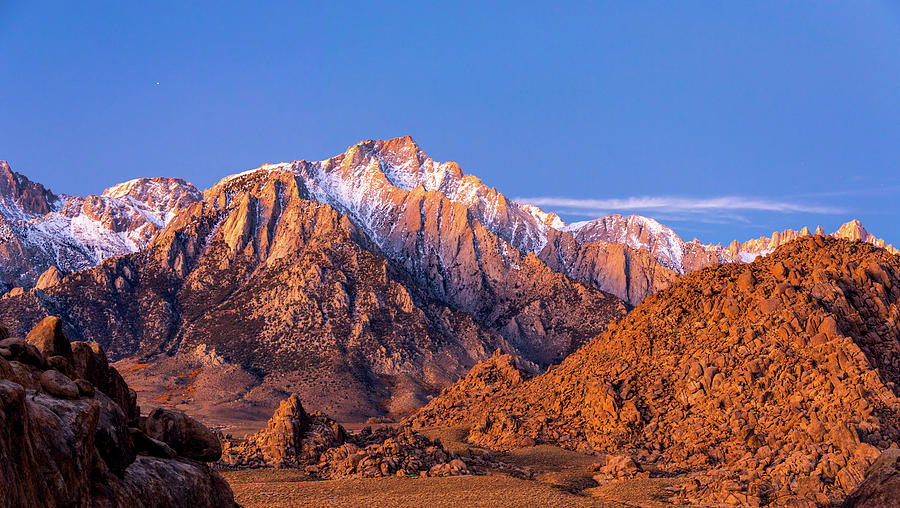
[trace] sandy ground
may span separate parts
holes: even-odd
[[[590,498],[578,496],[533,481],[521,480],[502,475],[448,477],[444,478],[396,478],[329,480],[323,481],[296,481],[289,472],[281,470],[258,470],[222,473],[235,491],[237,502],[246,507],[331,506],[351,507],[370,506],[393,507],[528,506],[624,506],[617,503],[602,503]]]
[[[234,490],[237,502],[246,507],[324,506],[436,507],[483,506],[487,507],[588,506],[612,507],[637,506],[671,506],[670,498],[677,487],[686,480],[675,478],[639,478],[613,482],[600,487],[593,479],[590,467],[598,458],[547,445],[540,445],[499,456],[504,462],[533,471],[533,479],[521,479],[497,472],[480,475],[438,478],[386,478],[310,481],[291,470],[266,469],[221,472]],[[460,440],[465,434],[464,428],[432,429],[425,432],[429,437],[438,438],[452,452],[465,456],[470,448]]]

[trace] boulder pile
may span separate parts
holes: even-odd
[[[493,401],[494,397],[512,392],[533,376],[530,372],[519,367],[514,357],[498,350],[490,358],[475,365],[463,379],[442,390],[441,394],[430,402],[425,409],[415,413],[402,422],[405,425],[411,425],[416,427],[455,426],[470,421],[474,415],[483,414]]]
[[[161,425],[158,416],[141,417],[135,395],[115,369],[109,366],[104,352],[97,343],[71,342],[63,335],[60,319],[50,316],[36,325],[25,339],[11,338],[6,328],[0,327],[0,492],[8,506],[127,506],[150,507],[205,506],[234,506],[233,494],[227,483],[205,463],[219,459],[211,450],[220,445],[207,428],[180,413]]]
[[[325,450],[342,445],[347,440],[347,434],[343,427],[321,413],[307,414],[297,394],[292,394],[289,398],[282,401],[264,429],[241,440],[225,439],[221,465],[237,468],[272,467],[300,467],[316,465]]]
[[[226,439],[219,467],[229,468],[284,467],[300,468],[312,478],[373,477],[394,476],[446,476],[466,474],[470,471],[465,462],[447,451],[440,443],[408,428],[399,429],[388,427],[373,430],[368,426],[358,433],[350,434],[339,424],[319,412],[306,413],[297,395],[293,394],[282,402],[264,429],[241,440]]]
[[[702,504],[830,503],[844,499],[861,481],[882,450],[899,447],[900,433],[900,257],[868,244],[816,236],[786,244],[770,255],[749,264],[718,265],[682,277],[669,288],[643,301],[625,318],[543,375],[488,395],[467,376],[406,422],[414,427],[472,421],[468,441],[501,450],[545,441],[580,451],[626,454],[638,464],[653,464],[655,470],[698,477],[681,494],[683,502]],[[473,369],[492,370],[496,367],[484,364]]]

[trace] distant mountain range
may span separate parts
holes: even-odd
[[[29,288],[35,285],[43,273],[52,268],[51,274],[63,275],[95,266],[107,258],[137,251],[146,246],[154,235],[181,209],[200,200],[203,195],[193,186],[178,178],[147,178],[129,181],[107,189],[100,195],[81,197],[58,195],[18,173],[13,172],[6,161],[0,161],[0,288],[7,291],[15,287]]]
[[[328,160],[270,164],[226,178],[203,193],[177,177],[132,180],[85,198],[57,195],[0,163],[0,288],[3,292],[0,320],[26,330],[46,314],[64,315],[69,336],[101,341],[112,357],[130,363],[129,383],[139,386],[143,375],[149,395],[174,404],[191,401],[227,412],[262,406],[264,415],[289,391],[302,393],[314,408],[349,417],[401,411],[417,406],[499,348],[535,371],[561,360],[626,313],[627,307],[670,285],[678,276],[716,263],[749,261],[810,231],[788,231],[726,247],[684,241],[670,229],[647,217],[614,215],[568,225],[557,216],[527,204],[516,203],[451,162],[434,162],[410,137],[363,142]],[[844,225],[834,236],[863,240],[895,251],[854,221]]]

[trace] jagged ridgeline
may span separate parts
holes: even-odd
[[[516,372],[513,360],[495,357],[431,402],[408,422],[416,426],[449,425],[472,422],[468,441],[500,450],[544,441],[583,451],[626,452],[638,461],[670,472],[703,471],[698,483],[681,493],[685,502],[707,504],[811,501],[824,504],[844,497],[860,483],[867,468],[884,450],[900,444],[900,313],[900,257],[868,244],[816,236],[792,242],[751,264],[721,264],[682,277],[670,287],[645,300],[627,316],[550,371],[530,380]]]
[[[122,183],[107,189],[100,195],[82,197],[55,194],[43,186],[12,170],[7,162],[0,160],[0,291],[5,292],[19,288],[16,292],[32,287],[45,288],[54,284],[64,275],[94,266],[109,257],[135,252],[146,246],[154,235],[179,211],[203,198],[201,193],[192,185],[179,178],[142,178]]]

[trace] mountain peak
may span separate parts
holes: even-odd
[[[415,140],[410,135],[386,139],[369,139],[358,142],[347,149],[345,153],[359,152],[381,156],[391,154],[395,157],[402,158],[427,158],[427,156]]]
[[[382,150],[398,151],[409,151],[421,153],[421,149],[417,142],[416,142],[410,135],[403,136],[384,140],[375,141],[376,145],[380,145]]]
[[[45,215],[53,209],[53,203],[57,200],[57,196],[40,184],[31,181],[25,176],[13,171],[6,160],[1,160],[0,165],[0,214],[8,218],[25,219]]]
[[[201,193],[192,185],[179,178],[141,178],[122,183],[105,190],[101,196],[57,196],[43,186],[11,170],[7,161],[0,162],[0,223],[6,221],[16,225],[14,229],[6,228],[7,234],[0,241],[0,252],[16,252],[21,254],[2,259],[0,263],[0,291],[11,286],[32,287],[41,275],[52,266],[63,272],[69,273],[91,267],[108,258],[140,250],[181,209],[201,199]]]
[[[835,237],[839,238],[855,240],[868,241],[869,234],[860,221],[856,219],[854,219],[842,225],[834,234]]]
[[[560,229],[566,227],[566,223],[556,214],[552,212],[547,212],[536,206],[528,204],[519,204],[520,208],[528,213],[544,224],[555,229]]]

